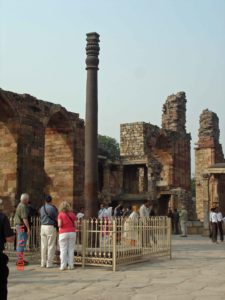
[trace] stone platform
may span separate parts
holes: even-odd
[[[26,300],[30,299],[35,300],[53,299],[60,300],[74,299],[85,300],[147,300],[225,300],[225,243],[214,244],[207,238],[200,236],[191,236],[184,238],[177,236],[173,236],[173,260],[155,258],[148,262],[136,264],[124,267],[117,272],[113,272],[103,268],[88,267],[84,269],[77,267],[73,270],[61,271],[57,268],[47,269],[43,269],[38,265],[31,265],[26,267],[25,271],[17,271],[13,262],[10,263],[9,292],[8,300]]]

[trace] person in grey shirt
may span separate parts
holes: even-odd
[[[48,196],[45,196],[45,204],[41,207],[40,211],[41,229],[41,267],[45,267],[49,268],[53,267],[53,261],[55,253],[56,246],[57,226],[57,221],[58,211],[56,207],[52,204],[52,198],[49,194]]]

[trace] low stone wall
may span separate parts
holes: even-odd
[[[199,221],[188,221],[188,226],[187,224],[188,230],[188,234],[190,235],[194,234],[198,234],[202,235],[203,227],[203,223]]]

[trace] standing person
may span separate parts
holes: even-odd
[[[217,217],[217,221],[218,229],[220,236],[220,240],[222,243],[224,239],[223,226],[223,217],[221,212],[219,208],[216,208]]]
[[[7,255],[3,253],[4,249],[4,246],[5,242],[13,243],[14,241],[14,233],[10,226],[9,220],[5,214],[3,214],[0,210],[0,299],[3,300],[7,300],[7,284],[9,272],[9,270],[7,266],[8,261],[8,257]],[[0,209],[2,205],[2,200],[0,198]]]
[[[141,206],[139,210],[139,213],[141,218],[148,218],[149,216],[150,211],[149,208],[149,202],[147,199]]]
[[[217,214],[215,208],[213,208],[211,209],[210,220],[212,228],[212,242],[217,243],[217,235],[218,229],[217,220],[218,222],[217,218]]]
[[[174,226],[174,234],[179,234],[179,214],[176,208],[174,208],[173,216]]]
[[[180,214],[179,212],[179,217],[181,229],[181,237],[187,237],[187,227],[188,215],[187,211],[183,205],[181,208]]]
[[[154,211],[154,207],[152,204],[149,208],[149,216],[151,217],[156,216],[155,209]]]
[[[139,220],[138,208],[135,204],[133,207],[132,205],[132,211],[129,217],[128,216],[129,223],[129,227],[130,233],[129,231],[130,238],[130,242],[131,246],[137,246],[138,244],[139,239],[139,235],[138,218]]]
[[[115,207],[114,212],[114,217],[122,217],[123,215],[123,205],[124,204],[120,203]]]
[[[84,207],[81,207],[79,211],[76,216],[77,220],[77,238],[79,242],[79,244],[82,244],[82,222],[84,218],[85,214],[84,216]]]
[[[31,232],[32,231],[33,221],[33,219],[36,215],[36,210],[32,205],[30,200],[29,199],[27,207],[28,211],[28,221],[30,228]],[[31,234],[28,238],[27,243],[27,249],[30,250],[31,250],[31,245],[34,246],[34,244],[36,241],[36,235],[35,235],[32,240],[32,236]]]
[[[17,237],[17,246],[16,250],[17,254],[17,260],[16,265],[19,266],[24,266],[28,264],[28,262],[24,260],[24,251],[28,237],[30,234],[30,227],[28,219],[28,210],[29,194],[25,193],[21,195],[20,202],[17,207],[16,209],[15,218],[16,229]]]
[[[69,271],[70,270],[74,269],[74,254],[76,238],[76,216],[71,212],[71,208],[69,203],[65,201],[64,201],[60,204],[59,209],[58,221],[59,231],[59,236],[60,258],[61,261],[60,270],[64,270],[68,267]]]
[[[211,222],[212,218],[212,213],[214,212],[214,208],[212,208],[210,209],[209,218],[209,238],[213,239],[212,238],[212,220]]]
[[[150,241],[150,233],[148,229],[147,231],[147,228],[149,224],[149,211],[150,213],[149,206],[149,202],[147,199],[140,207],[139,212],[140,218],[142,218],[141,222],[142,226],[142,246],[145,247],[149,245]]]
[[[84,218],[84,207],[81,207],[79,211],[76,216],[78,221],[82,221]]]
[[[172,233],[174,232],[174,222],[173,213],[171,209],[169,209],[167,215],[168,219],[169,217],[171,221],[171,225]]]
[[[41,231],[40,236],[41,234],[41,267],[45,267],[49,268],[53,267],[53,262],[55,254],[56,247],[57,227],[57,219],[58,213],[57,209],[52,203],[52,198],[49,194],[48,196],[45,196],[45,204],[41,207],[40,211]]]

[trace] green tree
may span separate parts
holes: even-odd
[[[112,160],[115,160],[119,159],[120,155],[119,143],[115,139],[108,136],[102,135],[98,135],[98,144],[99,152],[104,154],[108,158]]]

